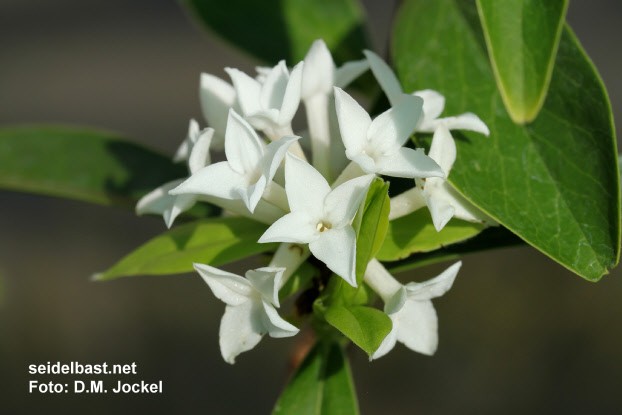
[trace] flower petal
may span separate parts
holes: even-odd
[[[465,113],[460,115],[450,117],[433,119],[429,120],[426,116],[418,125],[415,131],[432,133],[437,129],[440,124],[444,124],[451,130],[465,130],[474,131],[488,136],[491,133],[485,123],[476,115],[472,113]]]
[[[361,170],[367,173],[374,173],[372,174],[379,173],[380,169],[373,158],[364,153],[352,154],[347,151],[346,150],[346,154],[348,158],[359,166]]]
[[[228,110],[235,106],[236,92],[232,85],[216,76],[202,72],[200,80],[200,85],[199,94],[201,107],[203,115],[209,127],[212,127],[215,131],[215,140],[219,149],[222,148],[226,126]]]
[[[290,153],[287,153],[285,167],[285,187],[291,212],[306,212],[311,220],[319,219],[323,215],[324,200],[331,190],[329,185],[324,177],[314,168],[309,164]]]
[[[362,200],[366,196],[368,188],[375,176],[374,174],[367,174],[367,175],[352,179],[342,184],[330,192],[325,199],[324,204],[324,211],[328,220],[334,228],[340,228],[350,224],[356,213]]]
[[[401,147],[396,151],[378,159],[376,165],[378,169],[378,173],[383,175],[395,177],[410,178],[444,177],[444,173],[440,166],[430,157],[426,156],[421,149],[415,150],[405,147]]]
[[[468,130],[478,132],[487,136],[491,133],[485,123],[476,115],[472,113],[465,113],[460,115],[456,116],[439,119],[439,121],[444,122],[450,130]]]
[[[232,169],[241,174],[253,176],[261,172],[261,166],[264,153],[263,145],[253,128],[231,108],[225,136],[225,152]]]
[[[279,315],[273,305],[262,299],[263,309],[264,307],[264,313],[262,316],[262,322],[271,337],[276,338],[292,337],[299,332],[299,329],[279,316]]]
[[[358,78],[361,74],[369,69],[369,63],[367,59],[361,59],[363,60],[353,61],[347,62],[339,68],[335,70],[334,79],[334,85],[340,88],[344,88],[348,86],[354,79]]]
[[[399,290],[392,295],[385,304],[384,308],[384,312],[389,316],[393,314],[397,313],[402,309],[408,298],[407,295],[407,291],[405,287],[400,284],[401,286]]]
[[[460,260],[435,277],[422,283],[409,283],[405,286],[409,300],[429,300],[433,298],[440,297],[450,289],[462,264]]]
[[[267,77],[270,73],[272,71],[273,67],[263,66],[256,66],[255,69],[257,73],[255,79],[262,84],[264,83]]]
[[[218,197],[226,199],[240,199],[239,193],[240,189],[247,189],[248,183],[246,176],[240,174],[233,170],[228,162],[220,162],[205,167],[199,170],[174,189],[168,192],[172,195],[187,194],[200,194]]]
[[[162,214],[168,206],[169,207],[174,201],[176,196],[168,194],[170,190],[175,188],[181,184],[185,179],[180,179],[168,182],[143,196],[138,202],[135,209],[137,215],[150,214]]]
[[[187,160],[190,150],[190,144],[188,141],[188,139],[184,139],[176,151],[173,157],[173,161],[176,162],[180,162],[184,160]]]
[[[178,215],[189,209],[193,207],[197,200],[197,195],[181,195],[173,196],[175,201],[164,210],[163,215],[164,220],[167,227],[170,228]]]
[[[397,340],[397,328],[394,323],[392,329],[389,333],[383,340],[378,348],[373,354],[369,360],[377,359],[385,355],[391,351],[395,347]],[[393,316],[389,316],[392,320],[393,320]]]
[[[305,211],[297,211],[285,215],[272,224],[258,240],[259,243],[281,242],[304,243],[309,243],[319,239],[319,233],[316,227],[317,224],[313,222],[311,217]]]
[[[437,232],[440,232],[453,216],[454,216],[455,210],[451,199],[447,198],[443,191],[444,180],[437,178],[429,178],[426,182],[423,193],[427,205],[432,217],[433,223]]]
[[[361,153],[367,144],[367,132],[372,122],[368,113],[348,94],[339,88],[335,87],[334,89],[336,110],[339,126],[341,136],[347,151],[352,154]]]
[[[267,183],[271,182],[286,154],[289,146],[294,142],[301,138],[297,136],[282,136],[279,140],[272,142],[266,146],[263,159],[263,175],[266,179]]]
[[[423,99],[423,115],[420,123],[425,125],[426,121],[431,121],[437,119],[441,114],[444,108],[445,104],[445,99],[443,95],[436,91],[429,89],[423,90],[414,92],[413,95],[417,96]]]
[[[269,129],[274,128],[278,125],[279,115],[279,111],[276,109],[269,109],[267,110],[261,110],[246,116],[245,118],[248,122],[255,129],[263,131]]]
[[[449,175],[456,158],[456,147],[455,142],[447,126],[443,124],[439,124],[434,133],[430,149],[429,155],[443,170],[447,176]]]
[[[193,265],[195,269],[209,286],[213,292],[215,296],[227,304],[233,306],[239,305],[249,301],[254,290],[250,282],[246,279],[238,275],[230,273],[208,265],[195,263]]]
[[[191,150],[188,160],[189,169],[191,174],[193,174],[202,168],[212,163],[209,151],[213,136],[214,136],[214,128],[207,128],[199,133],[197,140]]]
[[[282,104],[289,78],[288,70],[284,60],[281,60],[268,74],[262,86],[260,96],[260,101],[262,109],[280,109]]]
[[[498,222],[493,219],[470,202],[450,185],[447,181],[443,181],[439,188],[437,197],[435,192],[435,198],[441,198],[452,205],[454,209],[453,216],[459,219],[474,222],[484,223],[490,226],[497,226]]]
[[[422,112],[423,100],[419,97],[411,95],[402,94],[401,99],[390,109],[379,115],[371,124],[367,132],[367,137],[373,149],[375,154],[382,154],[395,152],[399,148],[403,146],[413,132]]]
[[[374,53],[366,49],[364,53],[370,65],[371,69],[392,106],[396,105],[400,98],[403,92],[402,88],[397,78],[392,70],[384,60]]]
[[[257,345],[267,330],[263,324],[263,318],[264,312],[261,304],[257,301],[248,301],[236,306],[227,306],[220,325],[219,338],[221,353],[225,361],[231,364],[235,363],[235,358],[241,353],[252,349]]]
[[[285,268],[263,267],[253,270],[247,271],[245,275],[247,279],[258,292],[268,301],[278,307],[279,307],[279,299],[278,295],[282,277],[285,270]]]
[[[356,234],[353,228],[349,225],[339,229],[328,229],[320,233],[320,237],[317,240],[310,243],[309,247],[314,256],[324,263],[329,269],[341,277],[350,285],[357,287],[355,271],[356,249]]]
[[[433,355],[437,349],[438,343],[438,321],[436,313],[431,301],[406,301],[402,309],[398,313],[394,314],[392,319],[397,330],[396,336],[398,341],[402,342],[405,346],[414,351],[427,355]]]
[[[337,115],[335,101],[333,98],[329,98],[328,109],[330,139],[330,153],[331,177],[338,177],[342,171],[346,168],[349,163],[349,160],[345,153],[345,146],[341,137]]]
[[[234,189],[233,193],[237,195],[237,198],[241,199],[245,205],[248,210],[253,213],[263,194],[265,190],[266,186],[266,181],[264,176],[260,176],[257,182],[245,188],[241,187]]]
[[[331,54],[323,40],[319,39],[314,41],[304,59],[304,66],[302,74],[302,86],[301,95],[304,100],[310,99],[313,95],[320,94],[328,95],[332,93],[332,87],[334,83],[335,67]]]
[[[179,162],[188,159],[192,146],[193,145],[197,135],[199,134],[200,129],[199,125],[197,121],[192,118],[189,123],[188,133],[185,139],[184,139],[174,155],[173,160],[175,162]]]
[[[304,66],[304,62],[300,62],[292,69],[287,86],[282,99],[282,104],[279,108],[279,126],[281,127],[289,125],[292,121],[299,106],[301,96],[302,76]]]
[[[232,68],[224,68],[231,78],[236,93],[237,101],[242,111],[242,115],[246,116],[261,110],[260,100],[261,88],[261,84],[257,81],[238,69]]]

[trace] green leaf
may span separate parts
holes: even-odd
[[[311,350],[299,367],[288,385],[281,395],[273,411],[273,415],[355,415],[359,413],[357,400],[349,364],[342,348],[339,344],[332,342],[319,342]]]
[[[505,111],[486,54],[486,48],[474,3],[467,1],[439,0],[433,2],[410,0],[403,4],[395,25],[393,51],[398,74],[407,92],[431,87],[446,96],[446,114],[455,115],[470,111],[481,117],[491,130],[490,137],[470,132],[454,132],[459,155],[449,177],[453,185],[472,202],[530,244],[573,271],[589,280],[596,281],[617,263],[619,255],[620,227],[619,181],[616,148],[610,105],[602,83],[593,66],[568,28],[563,31],[546,102],[535,122],[527,126],[515,125]]]
[[[385,238],[389,224],[390,199],[388,195],[389,183],[384,183],[382,179],[377,178],[372,183],[368,191],[356,244],[356,275],[357,285],[361,285],[365,271],[370,260],[375,257]]]
[[[375,257],[381,261],[394,261],[406,258],[412,254],[428,252],[471,238],[481,232],[486,226],[482,224],[469,222],[457,219],[451,219],[441,231],[437,232],[433,224],[429,211],[425,209],[420,209],[408,215],[391,221],[383,245]]]
[[[362,349],[370,356],[377,350],[381,343],[391,330],[392,326],[391,319],[383,312],[377,309],[365,306],[345,306],[336,304],[330,306],[325,310],[324,317],[328,323],[337,329]]]
[[[500,93],[511,118],[518,124],[534,121],[544,102],[552,73],[568,4],[568,0],[517,0],[509,1],[487,0],[477,0],[477,6],[493,70]]]
[[[128,255],[107,271],[93,276],[97,280],[106,280],[121,277],[140,275],[152,275],[175,274],[193,271],[193,262],[217,266],[276,248],[276,244],[260,244],[256,242],[268,226],[246,218],[233,217],[206,219],[179,226],[152,239]]]
[[[398,261],[385,262],[384,265],[392,273],[400,272],[439,262],[457,259],[469,254],[496,249],[523,245],[526,243],[513,233],[502,227],[491,227],[485,229],[474,237],[462,242],[452,244],[429,252],[412,254],[406,258]]]
[[[133,143],[114,133],[83,128],[56,126],[25,126],[0,129],[0,188],[10,190],[70,198],[98,204],[120,206],[133,209],[139,197],[164,183],[187,175],[186,166],[174,164],[169,158],[154,151]]]
[[[338,62],[362,58],[361,52],[367,45],[367,38],[364,28],[364,13],[358,1],[352,0],[180,0],[181,4],[187,8],[199,22],[235,46],[263,60],[273,64],[282,59],[287,59],[288,63],[293,64],[303,59],[314,40],[322,38]]]

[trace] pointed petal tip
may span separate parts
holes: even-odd
[[[448,217],[450,218],[444,219],[441,221],[432,221],[434,222],[434,226],[437,232],[441,232],[443,228],[444,228],[451,218],[452,217]]]
[[[168,191],[168,194],[171,195],[176,195],[183,194],[184,192],[184,182],[176,187]]]
[[[99,272],[91,275],[88,279],[92,282],[103,281],[105,278],[105,272]]]
[[[452,205],[448,210],[447,208],[446,214],[438,216],[440,215],[438,214],[432,215],[433,223],[435,228],[437,232],[441,232],[441,231],[453,217],[455,212],[455,209]]]
[[[380,57],[377,54],[372,51],[368,49],[364,49],[363,52],[363,53],[368,59],[371,55],[371,57]]]

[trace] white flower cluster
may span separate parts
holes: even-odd
[[[391,199],[390,219],[401,217],[425,205],[429,208],[436,229],[440,231],[452,217],[473,221],[493,221],[462,198],[445,180],[456,158],[456,148],[450,129],[466,129],[489,135],[488,127],[472,113],[439,119],[444,107],[444,96],[430,89],[406,95],[389,66],[373,52],[365,51],[365,59],[336,67],[324,41],[316,40],[305,58],[290,71],[283,60],[273,68],[258,68],[255,78],[233,68],[225,68],[233,84],[209,74],[201,75],[200,98],[205,118],[210,127],[201,131],[196,121],[191,121],[188,136],[174,156],[177,161],[187,160],[190,176],[186,179],[167,183],[140,199],[136,212],[162,214],[169,228],[180,213],[189,209],[198,201],[207,201],[232,213],[246,216],[270,225],[258,243],[282,242],[268,267],[248,271],[245,278],[200,263],[194,266],[217,297],[227,304],[220,328],[220,348],[225,361],[233,363],[238,354],[254,347],[266,332],[273,337],[293,336],[300,330],[277,315],[279,290],[298,267],[311,254],[355,288],[356,235],[352,222],[375,175],[415,179],[416,185],[410,190]],[[375,258],[368,265],[364,280],[385,301],[385,311],[393,321],[393,329],[372,357],[377,358],[392,350],[397,340],[419,353],[433,354],[437,345],[437,317],[430,299],[441,295],[451,287],[460,265],[456,263],[437,277],[424,283],[401,285]],[[373,119],[343,88],[370,68],[389,99],[391,108]],[[292,122],[301,101],[305,104],[310,140],[311,165],[292,127]],[[414,132],[434,132],[430,153],[403,146]],[[209,147],[225,150],[226,161],[210,164]],[[302,251],[289,249],[292,243],[304,245]]]

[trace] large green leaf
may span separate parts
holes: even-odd
[[[376,255],[376,258],[382,261],[394,261],[406,258],[412,254],[429,252],[470,238],[481,232],[486,226],[482,224],[453,219],[439,232],[435,230],[429,211],[425,209],[421,209],[406,216],[391,221],[385,238],[381,248]]]
[[[388,194],[389,184],[384,182],[380,179],[375,179],[369,189],[363,211],[359,230],[356,243],[356,279],[358,286],[362,282],[365,271],[370,260],[374,258],[382,245],[389,226],[389,221],[388,217],[390,209],[390,200]]]
[[[491,0],[476,0],[492,66],[500,93],[511,118],[518,123],[530,122],[535,119],[545,99],[553,68],[564,21],[568,0],[511,0],[507,1]]]
[[[256,242],[268,226],[246,218],[234,217],[206,219],[179,226],[152,239],[128,255],[107,271],[93,276],[97,280],[106,280],[121,277],[140,275],[157,275],[182,273],[192,271],[194,262],[216,266],[243,258],[275,248],[276,244],[260,244]]]
[[[232,44],[269,63],[275,63],[282,59],[287,59],[288,63],[293,64],[303,59],[314,40],[323,39],[338,61],[362,58],[361,52],[367,45],[364,23],[364,14],[358,0],[179,0],[201,23]]]
[[[383,312],[375,308],[364,306],[347,306],[335,304],[328,307],[324,313],[324,317],[328,323],[337,329],[362,349],[370,356],[376,351],[384,339],[392,329],[392,323],[390,318]]]
[[[291,381],[281,395],[273,411],[273,415],[355,415],[359,413],[355,390],[348,361],[341,346],[333,342],[320,342],[314,346],[298,368]]]
[[[524,240],[571,270],[590,280],[597,280],[617,263],[619,255],[620,227],[619,183],[616,146],[610,106],[604,87],[593,66],[568,28],[563,31],[548,95],[540,114],[533,124],[522,126],[513,123],[506,113],[489,64],[484,40],[474,2],[447,0],[427,1],[409,0],[402,5],[394,30],[393,53],[399,76],[407,91],[429,88],[436,89],[447,97],[446,114],[459,114],[467,111],[476,112],[491,129],[490,138],[472,132],[454,133],[458,149],[458,157],[449,179],[466,197]]]
[[[0,188],[11,190],[71,198],[93,203],[133,208],[139,197],[166,182],[187,175],[187,169],[182,165],[173,164],[169,158],[154,151],[133,143],[114,133],[82,128],[72,128],[60,126],[25,126],[0,129]]]

